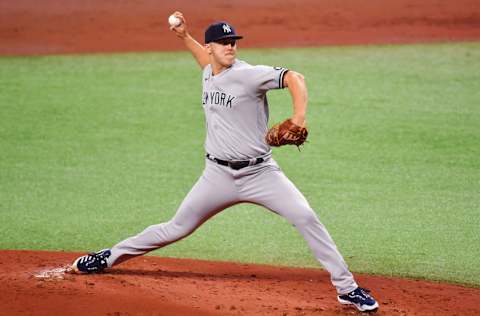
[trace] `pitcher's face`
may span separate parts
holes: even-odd
[[[236,58],[236,52],[237,50],[236,39],[225,39],[219,40],[216,42],[212,42],[206,45],[208,52],[215,62],[223,67],[227,68],[231,66],[234,62]]]

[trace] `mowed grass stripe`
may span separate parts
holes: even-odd
[[[285,172],[300,188],[329,230],[353,271],[423,278],[480,285],[479,247],[480,169],[480,43],[450,44],[289,49],[241,50],[239,57],[253,63],[288,67],[305,74],[309,90],[309,142],[300,153],[292,147],[274,149],[274,156]],[[204,119],[201,104],[200,72],[189,53],[168,53],[0,58],[0,249],[94,250],[112,245],[152,224],[168,220],[201,173],[203,166]],[[318,266],[302,238],[285,220],[256,206],[244,203],[219,214],[187,239],[153,253],[157,255],[305,266]],[[269,93],[271,124],[291,115],[289,91],[273,91]]]

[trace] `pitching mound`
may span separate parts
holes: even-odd
[[[107,273],[95,275],[76,275],[64,273],[65,267],[80,254],[74,253],[26,251],[0,251],[0,284],[0,315],[213,315],[350,315],[361,314],[353,308],[341,306],[336,300],[336,294],[330,283],[328,274],[319,269],[305,269],[246,264],[152,257],[138,257],[114,268]],[[377,315],[480,315],[480,289],[422,281],[408,280],[362,275],[355,275],[360,284],[372,290],[381,305]]]

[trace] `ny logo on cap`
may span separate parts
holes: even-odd
[[[232,32],[231,27],[227,24],[223,24],[223,29],[224,33],[230,33]]]

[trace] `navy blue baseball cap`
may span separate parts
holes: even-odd
[[[224,39],[242,39],[243,37],[236,34],[234,27],[226,22],[222,21],[211,24],[206,30],[205,33],[205,45],[211,42],[215,42]]]

